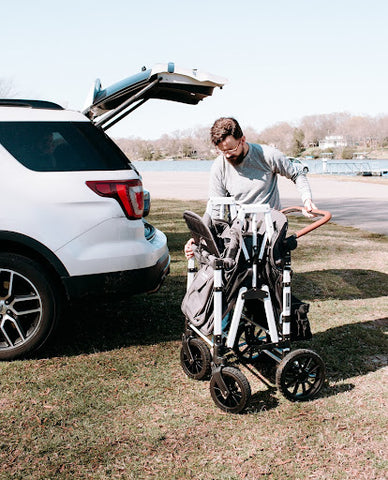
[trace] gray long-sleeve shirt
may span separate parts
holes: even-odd
[[[305,174],[277,149],[269,146],[248,143],[249,151],[240,165],[234,166],[228,162],[222,154],[216,158],[211,169],[209,185],[209,198],[214,196],[219,197],[234,196],[237,203],[248,204],[252,203],[269,204],[272,208],[281,209],[277,180],[277,175],[279,174],[288,178],[295,183],[303,202],[307,199],[311,199],[311,190]]]

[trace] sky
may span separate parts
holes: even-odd
[[[151,68],[154,64],[172,62],[184,68],[194,68],[227,78],[228,82],[222,90],[215,89],[213,95],[196,106],[158,100],[150,100],[107,132],[114,137],[156,139],[163,135],[211,125],[219,116],[235,116],[243,127],[252,127],[258,132],[283,120],[296,126],[303,116],[339,112],[375,116],[388,113],[388,1],[384,0],[238,0],[176,0],[147,0],[140,2],[129,0],[67,0],[63,2],[52,0],[1,0],[0,57],[0,80],[11,85],[14,97],[51,100],[71,109],[82,110],[90,87],[98,77],[103,88],[140,71],[143,66]]]

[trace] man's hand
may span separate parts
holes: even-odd
[[[194,243],[194,239],[192,238],[185,244],[184,251],[186,259],[189,259],[193,257],[194,255],[192,248],[192,244]]]
[[[313,211],[311,210],[316,210],[317,208],[316,206],[311,199],[307,199],[306,201],[305,199],[304,206],[303,215],[310,218],[313,217],[315,216],[309,212]]]

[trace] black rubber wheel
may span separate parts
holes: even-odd
[[[188,347],[191,351],[192,357],[188,357],[183,347],[181,348],[180,355],[181,366],[186,375],[191,378],[197,380],[201,380],[209,378],[211,370],[211,353],[209,348],[205,342],[197,338],[191,338],[188,342]]]
[[[309,168],[306,166],[304,167],[303,168],[303,173],[308,173],[309,172]]]
[[[224,382],[230,392],[225,397],[216,381],[214,374],[210,381],[210,390],[213,400],[217,406],[222,410],[229,413],[239,413],[243,411],[247,405],[251,396],[251,389],[248,381],[244,374],[238,369],[234,367],[224,367],[221,374]]]
[[[246,362],[251,363],[259,357],[257,347],[261,345],[267,341],[266,331],[252,323],[248,322],[240,325],[237,332],[233,350],[238,358]]]
[[[55,283],[42,266],[37,262],[21,255],[10,253],[0,253],[0,360],[9,360],[24,356],[42,346],[50,335],[56,323],[59,313],[59,293],[55,288]]]
[[[305,349],[298,349],[287,354],[278,365],[276,376],[276,385],[283,395],[290,401],[307,401],[313,398],[321,389],[324,383],[325,377],[325,368],[324,363],[320,356],[311,350]]]

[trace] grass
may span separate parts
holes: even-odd
[[[329,223],[301,239],[293,255],[293,290],[298,297],[310,303],[310,317],[314,338],[309,346],[323,357],[327,367],[327,383],[318,399],[304,404],[292,403],[247,373],[253,392],[251,404],[244,415],[227,415],[217,409],[210,397],[208,382],[196,382],[185,377],[179,363],[180,337],[183,326],[180,304],[184,292],[186,263],[181,252],[189,233],[181,219],[185,208],[202,213],[205,204],[173,201],[154,201],[150,221],[167,232],[172,259],[171,273],[160,292],[118,301],[89,299],[72,306],[58,335],[38,356],[27,360],[1,363],[0,415],[0,479],[215,479],[219,480],[260,479],[282,480],[287,479],[385,479],[387,469],[386,439],[387,423],[387,330],[388,238]],[[290,231],[299,230],[305,219],[290,220]]]

